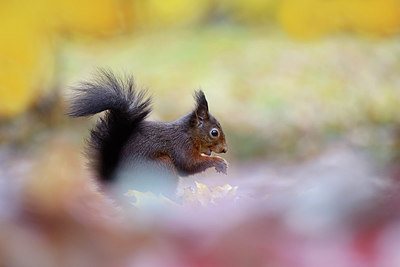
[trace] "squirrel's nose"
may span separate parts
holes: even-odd
[[[227,152],[227,149],[225,148],[220,152],[225,153]]]

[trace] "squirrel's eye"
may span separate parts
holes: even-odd
[[[213,130],[212,129],[210,133],[213,137],[217,137],[219,134],[218,130],[214,129]]]

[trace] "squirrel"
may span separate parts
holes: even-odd
[[[217,172],[227,174],[227,163],[223,158],[216,156],[211,156],[212,152],[217,153],[227,153],[227,147],[223,130],[217,119],[209,113],[208,103],[202,90],[196,91],[194,95],[196,103],[195,109],[188,114],[172,122],[161,122],[145,120],[151,111],[151,98],[146,96],[147,91],[137,89],[133,77],[128,75],[125,80],[116,76],[109,70],[100,70],[96,78],[90,81],[81,82],[77,87],[72,87],[74,94],[70,100],[70,105],[68,115],[72,117],[90,116],[105,111],[104,116],[99,119],[96,126],[91,130],[86,153],[90,157],[91,165],[100,180],[105,183],[112,183],[118,176],[119,168],[131,170],[143,163],[150,163],[161,171],[174,176],[186,176],[202,172],[209,168],[214,167]]]

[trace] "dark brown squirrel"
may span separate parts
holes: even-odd
[[[202,90],[195,92],[196,107],[193,111],[177,120],[172,122],[159,122],[145,120],[151,111],[151,98],[146,97],[146,91],[137,89],[132,76],[121,79],[108,70],[101,70],[94,80],[80,83],[78,87],[74,88],[75,95],[71,98],[70,109],[68,114],[73,117],[89,116],[106,110],[105,115],[99,120],[95,128],[91,130],[87,153],[95,170],[101,181],[106,182],[112,182],[118,174],[118,170],[123,165],[132,167],[137,166],[142,162],[150,162],[152,166],[175,176],[185,176],[201,172],[213,166],[217,172],[227,174],[227,164],[225,160],[216,156],[211,156],[211,152],[220,153],[227,152],[225,136],[220,123],[209,113],[207,100]]]

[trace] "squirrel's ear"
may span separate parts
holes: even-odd
[[[200,90],[195,92],[196,108],[193,113],[192,118],[192,122],[194,122],[193,124],[197,126],[202,126],[204,121],[204,120],[208,119],[208,104],[203,91]]]

